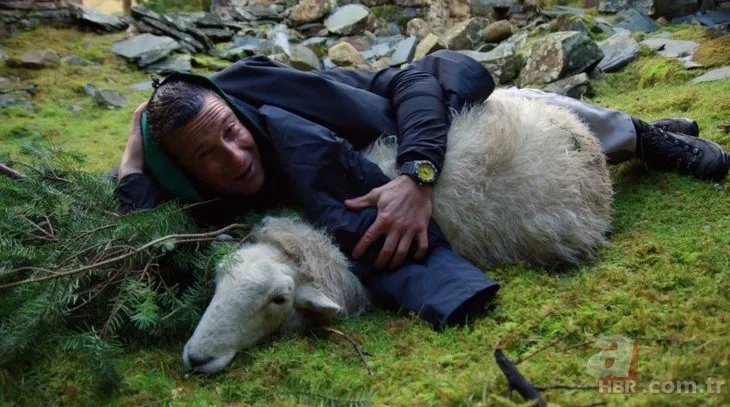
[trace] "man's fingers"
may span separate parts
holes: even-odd
[[[362,256],[367,249],[374,241],[378,239],[383,232],[383,225],[377,217],[376,220],[364,234],[360,240],[354,248],[352,254],[353,258],[357,259]]]
[[[383,247],[380,252],[375,264],[376,269],[382,270],[386,268],[397,248],[400,239],[400,235],[398,235],[392,231],[387,236]]]
[[[348,209],[353,210],[359,210],[370,206],[374,206],[377,204],[379,197],[379,192],[377,189],[373,189],[365,195],[351,199],[345,200],[345,205]]]
[[[428,240],[427,229],[418,234],[418,248],[414,256],[414,260],[423,260],[427,254],[428,248]]]
[[[390,265],[390,269],[395,269],[401,266],[405,261],[413,241],[413,234],[407,233],[401,238],[395,253],[392,258]]]

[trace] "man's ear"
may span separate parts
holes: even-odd
[[[298,288],[295,295],[294,302],[294,307],[299,310],[313,312],[326,319],[330,319],[335,317],[341,312],[342,308],[319,290],[311,285],[307,284]]]

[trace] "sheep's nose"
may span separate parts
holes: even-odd
[[[192,369],[204,365],[214,360],[214,358],[209,356],[210,357],[197,357],[189,355],[188,356],[188,361]]]

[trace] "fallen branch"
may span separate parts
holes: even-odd
[[[25,175],[1,163],[0,164],[0,174],[7,176],[13,179],[22,179],[26,177]]]
[[[538,354],[556,345],[557,343],[573,334],[569,333],[562,336],[554,339],[554,340],[542,347],[536,350],[532,353],[525,356],[517,360],[513,365],[518,365],[527,360],[532,358]]]
[[[542,398],[537,388],[528,381],[524,377],[513,363],[508,360],[501,349],[496,349],[494,354],[496,362],[500,369],[506,377],[510,387],[517,391],[525,400],[535,401],[538,407],[546,407],[547,403]]]
[[[0,289],[5,289],[27,284],[34,283],[71,275],[120,261],[135,255],[150,247],[158,244],[166,240],[175,239],[185,242],[196,241],[200,239],[213,238],[219,234],[223,233],[232,229],[249,227],[244,224],[232,224],[218,230],[205,233],[195,234],[172,234],[156,239],[141,246],[125,254],[101,261],[68,271],[58,272],[54,272],[55,274],[38,278],[32,278],[2,285],[0,285]],[[11,270],[8,273],[15,271]]]
[[[329,327],[320,327],[319,329],[336,334],[342,337],[348,341],[352,346],[355,351],[358,355],[362,363],[366,368],[370,376],[374,375],[370,367],[369,367],[365,358],[365,354],[371,355],[363,351],[358,343],[352,338],[343,332],[333,328]]]

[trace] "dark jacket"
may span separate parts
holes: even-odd
[[[440,169],[443,163],[451,108],[458,113],[466,104],[484,100],[494,90],[494,82],[487,70],[470,58],[452,51],[438,51],[402,69],[391,68],[374,72],[350,69],[310,72],[299,71],[264,57],[247,57],[210,78],[225,95],[244,123],[254,128],[267,173],[267,181],[259,197],[242,204],[234,199],[222,199],[236,213],[258,205],[264,207],[287,200],[302,208],[308,221],[331,232],[342,250],[349,255],[357,242],[378,215],[374,207],[353,213],[344,207],[344,200],[362,195],[389,181],[376,165],[363,157],[358,151],[382,135],[398,135],[398,163],[416,159],[429,159]],[[376,272],[372,266],[384,242],[381,238],[356,262],[353,270],[378,303],[414,312],[438,329],[483,309],[485,304],[496,292],[499,286],[467,261],[453,253],[434,221],[429,226],[429,253],[423,263],[412,262],[393,272]],[[117,192],[121,203],[131,209],[157,206],[163,194],[155,188],[155,182],[145,175],[135,174],[120,181]],[[207,208],[206,212],[220,214],[225,210]]]

